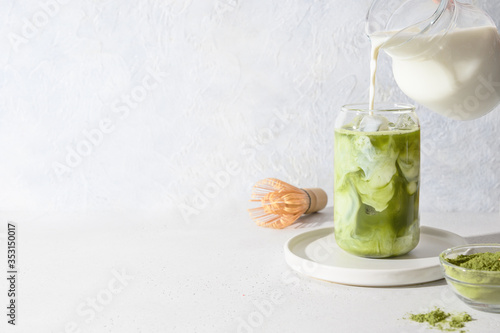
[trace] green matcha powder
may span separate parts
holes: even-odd
[[[442,331],[453,332],[457,331],[462,328],[465,327],[465,323],[471,321],[472,317],[466,313],[455,314],[447,313],[437,307],[436,309],[427,313],[417,314],[410,314],[408,318],[413,321],[421,323],[427,323],[434,328],[438,329]],[[465,332],[464,330],[460,330],[460,332]]]
[[[455,314],[447,313],[437,308],[427,313],[417,314],[410,314],[407,319],[421,323],[427,323],[432,327],[444,331],[453,332],[457,331],[464,332],[465,323],[472,321],[472,317],[466,313]],[[480,253],[465,255],[460,255],[453,259],[445,258],[446,261],[454,265],[465,268],[480,271],[500,271],[500,252],[486,253]],[[472,299],[480,298],[483,302],[482,291],[481,287],[470,287],[457,285],[456,288],[460,290],[462,294]],[[471,274],[468,278],[472,283],[484,282],[484,276]],[[461,274],[460,270],[456,272],[450,269],[448,272],[452,277],[454,274]],[[485,293],[492,297],[494,296],[490,290],[486,290]]]
[[[500,271],[500,252],[486,252],[464,255],[460,255],[453,259],[447,258],[442,258],[449,263],[459,267],[449,266],[445,267],[446,274],[453,280],[449,280],[450,284],[454,289],[461,296],[477,303],[488,304],[500,304],[500,288],[496,287],[500,285],[500,274],[496,273]]]
[[[488,271],[500,271],[500,252],[496,252],[492,253],[488,252],[480,253],[465,255],[458,255],[455,259],[445,258],[446,261],[457,266],[461,267],[475,270]]]

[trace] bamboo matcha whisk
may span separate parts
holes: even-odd
[[[254,186],[250,202],[260,202],[261,206],[257,208],[253,208],[248,210],[252,219],[260,226],[268,227],[278,229],[284,228],[290,225],[294,222],[302,215],[316,212],[324,208],[327,203],[327,195],[324,190],[319,188],[301,189],[274,178],[270,178],[259,181]]]

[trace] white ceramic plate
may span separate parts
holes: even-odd
[[[394,286],[415,284],[433,281],[443,278],[439,262],[439,254],[447,248],[466,244],[465,239],[454,233],[432,227],[422,226],[419,244],[416,248],[406,255],[384,259],[374,259],[358,257],[345,252],[336,244],[332,227],[313,230],[302,233],[289,239],[285,245],[285,260],[292,269],[308,276],[332,282],[361,286]]]

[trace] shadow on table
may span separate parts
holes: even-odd
[[[465,237],[466,241],[470,244],[481,243],[500,243],[500,233],[494,233],[492,234],[488,234],[480,235]]]
[[[417,284],[413,285],[402,286],[398,287],[392,287],[395,288],[421,288],[439,286],[443,286],[447,284],[445,279],[444,278],[442,279],[430,282]]]
[[[395,289],[422,288],[439,286],[443,286],[447,285],[446,281],[443,277],[442,279],[434,281],[415,284],[404,285],[392,286],[360,286],[354,285],[344,284],[316,279],[312,279],[314,280],[321,281],[328,284],[332,284],[337,285],[346,286],[354,288],[358,288],[362,289],[364,288],[387,289]]]
[[[305,215],[301,217],[295,222],[290,226],[286,229],[305,229],[321,227],[333,227],[333,207],[327,207],[319,212],[308,215]]]

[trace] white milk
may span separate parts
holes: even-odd
[[[398,85],[405,94],[419,103],[433,111],[454,119],[467,120],[480,117],[492,110],[500,101],[500,37],[495,27],[487,26],[455,30],[443,35],[425,36],[418,36],[407,42],[408,36],[389,32],[371,34],[372,46],[370,99],[370,105],[374,101],[376,62],[377,55],[381,47],[392,57],[394,77]]]

